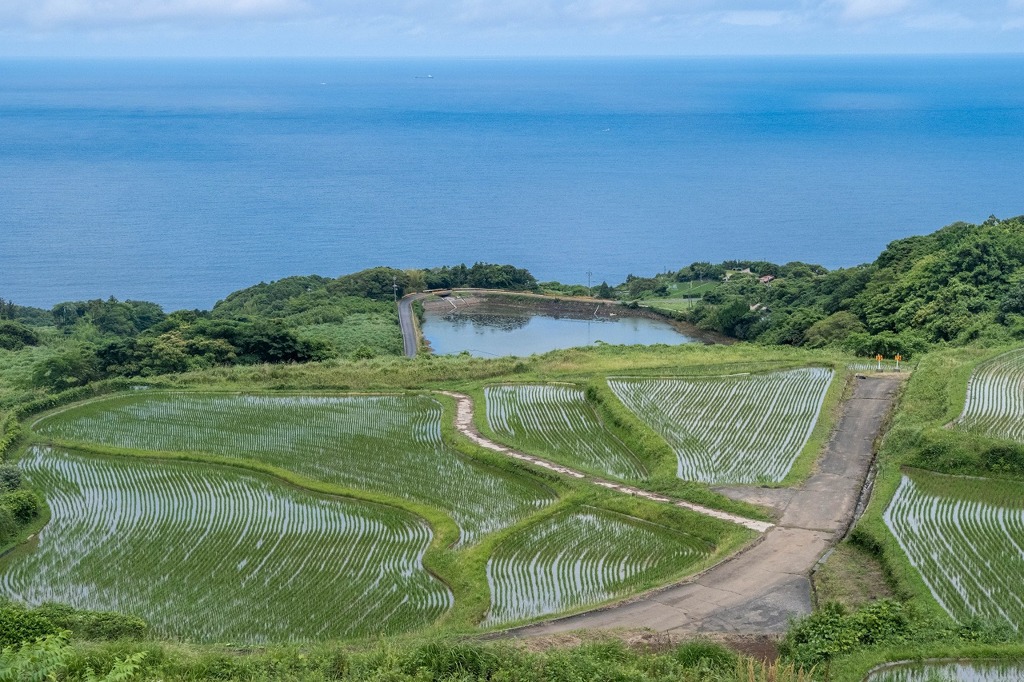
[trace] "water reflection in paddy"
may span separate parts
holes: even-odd
[[[1017,682],[1024,679],[1024,662],[990,661],[973,661],[975,662],[909,663],[880,670],[866,678],[865,682]]]

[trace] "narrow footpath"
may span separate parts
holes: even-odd
[[[853,396],[843,404],[840,420],[815,471],[801,487],[791,489],[723,488],[719,490],[733,498],[773,506],[779,514],[778,525],[765,524],[763,539],[737,555],[684,582],[604,608],[508,631],[505,635],[515,637],[545,636],[581,629],[645,628],[683,635],[702,633],[758,634],[784,633],[790,618],[809,614],[812,609],[809,574],[822,555],[845,535],[851,525],[874,455],[874,444],[882,430],[901,381],[890,377],[857,377]],[[484,447],[558,471],[561,467],[512,451],[481,437],[471,426],[472,403],[461,395],[458,417],[459,430]],[[759,529],[748,519],[726,515],[749,528]],[[600,484],[598,480],[582,474],[565,472]],[[618,486],[624,492],[634,494],[628,486]],[[657,501],[670,501],[655,495]]]
[[[438,392],[454,398],[457,404],[455,427],[468,439],[480,446],[518,460],[528,462],[539,467],[625,494],[644,498],[656,502],[670,504],[708,516],[738,524],[762,534],[771,528],[773,524],[725,512],[682,500],[667,497],[631,486],[610,481],[578,471],[496,443],[481,435],[473,423],[473,401],[468,395],[445,391]]]

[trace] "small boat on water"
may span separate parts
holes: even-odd
[[[426,75],[419,75],[415,76],[415,78],[420,79],[432,79],[433,77],[432,75],[428,74]]]

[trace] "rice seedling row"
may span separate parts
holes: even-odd
[[[513,447],[565,464],[620,479],[636,480],[646,478],[647,472],[635,455],[617,438],[606,430],[598,416],[586,401],[584,392],[576,387],[558,385],[501,385],[484,388],[487,425],[497,436]]]
[[[957,421],[958,428],[974,431],[992,437],[1024,442],[1024,348],[1000,355],[978,366],[970,379],[964,410]]]
[[[616,598],[643,586],[666,580],[706,557],[709,548],[697,538],[633,518],[595,509],[584,508],[576,511],[558,514],[516,533],[497,546],[485,568],[492,601],[484,626],[499,625],[559,612]]]
[[[611,379],[608,384],[623,403],[663,437],[675,451],[678,459],[677,474],[682,479],[713,483],[745,483],[778,482],[783,480],[806,443],[818,419],[833,372],[824,368],[806,368],[765,374],[691,379]]]
[[[884,668],[868,676],[864,682],[1018,682],[1024,678],[1024,667],[1020,663],[982,660],[976,661],[965,660],[956,662],[938,662],[898,664],[891,667]]]
[[[1024,549],[1024,508],[1018,491],[997,482],[980,479],[963,479],[916,472],[903,476],[895,494],[883,516],[885,523],[940,605],[952,616],[960,620],[976,617],[1005,622],[1017,630],[1024,621]]]
[[[452,606],[451,592],[423,568],[422,557],[432,536],[424,521],[394,508],[305,494],[264,478],[217,467],[180,463],[91,457],[35,446],[21,462],[29,482],[44,491],[53,516],[30,551],[19,551],[0,562],[0,594],[29,604],[56,601],[82,608],[128,612],[144,617],[158,635],[200,641],[248,643],[313,640],[399,632],[430,624]]]
[[[465,459],[441,442],[442,407],[433,399],[420,396],[278,396],[171,393],[143,393],[92,403],[57,414],[36,425],[41,434],[67,441],[94,443],[141,450],[206,452],[222,456],[246,458],[272,464],[310,478],[361,489],[382,492],[425,503],[449,513],[461,529],[460,543],[469,543],[486,533],[510,526],[553,501],[553,494],[528,482],[498,473]]]

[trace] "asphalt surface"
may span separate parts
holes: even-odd
[[[398,305],[399,320],[401,331],[403,338],[404,354],[408,357],[416,357],[419,348],[417,328],[414,319],[414,314],[412,308],[412,303],[417,300],[424,298],[429,294],[420,293],[408,295],[399,300]]]
[[[758,543],[703,573],[684,582],[606,608],[512,630],[505,634],[515,637],[546,636],[580,629],[649,628],[657,631],[686,635],[701,633],[772,634],[784,632],[791,618],[808,614],[812,609],[809,574],[821,556],[848,532],[874,455],[874,444],[883,427],[900,383],[896,377],[857,377],[853,396],[843,404],[841,416],[816,470],[801,487],[785,490],[741,487],[718,489],[728,496],[774,507],[780,516],[778,524],[766,532]]]

